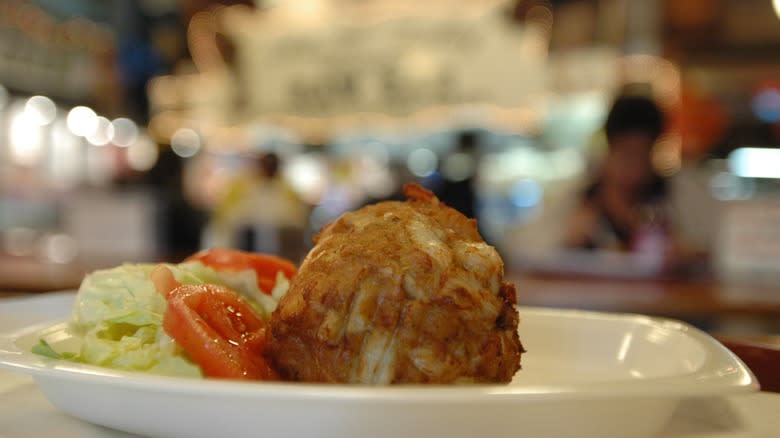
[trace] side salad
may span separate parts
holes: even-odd
[[[277,376],[264,360],[265,331],[268,321],[280,298],[285,294],[296,271],[294,263],[275,256],[218,248],[198,252],[179,264],[127,264],[90,273],[83,280],[75,299],[70,327],[82,340],[79,352],[59,353],[43,340],[33,348],[33,352],[52,357],[119,369],[174,376],[273,379]]]

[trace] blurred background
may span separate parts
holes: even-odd
[[[0,290],[49,290],[76,287],[86,271],[127,261],[179,260],[203,247],[222,246],[279,253],[298,262],[310,247],[313,233],[343,212],[383,199],[399,199],[402,183],[415,181],[431,189],[449,204],[478,219],[481,233],[503,254],[508,274],[518,279],[521,303],[638,311],[682,317],[704,325],[712,314],[738,317],[723,329],[779,330],[780,291],[780,0],[433,0],[274,0],[260,1],[158,0],[1,0],[0,5]],[[619,148],[604,129],[613,103],[620,95],[651,100],[662,115],[661,129],[639,153],[662,190],[652,203],[628,195],[625,224],[615,216],[606,168],[634,176],[644,162],[605,165]],[[584,226],[588,244],[571,244],[567,237]],[[605,230],[613,232],[612,240],[593,237]],[[629,132],[641,131],[629,121]]]

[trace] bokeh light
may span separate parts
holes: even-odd
[[[518,208],[530,208],[539,204],[542,199],[543,191],[541,186],[537,181],[530,179],[520,179],[512,184],[510,195],[511,202]]]
[[[127,148],[127,159],[128,165],[132,170],[139,171],[147,171],[154,167],[159,157],[159,151],[157,146],[148,136],[140,135],[136,141]]]
[[[745,148],[739,148],[731,152],[728,157],[728,165],[730,170],[734,175],[747,178],[780,178],[780,149],[744,147]]]
[[[435,153],[429,149],[425,148],[419,148],[410,153],[407,160],[407,165],[410,172],[417,177],[428,177],[436,171],[438,159]]]
[[[174,153],[179,156],[185,158],[191,157],[197,154],[201,147],[201,140],[199,134],[192,129],[188,128],[180,128],[174,132],[171,138],[171,147]]]
[[[43,134],[42,129],[32,118],[27,112],[22,109],[18,108],[12,112],[9,125],[9,138],[11,158],[16,164],[23,166],[35,166],[39,161],[41,156],[43,145]]]
[[[54,263],[62,264],[72,262],[76,257],[78,253],[78,243],[74,238],[66,234],[58,233],[45,236],[41,240],[41,251],[46,258]]]
[[[752,179],[745,178],[741,178],[729,172],[719,172],[711,177],[709,183],[712,196],[716,199],[723,201],[731,201],[748,199],[753,196],[755,189],[755,185]]]
[[[525,17],[527,23],[538,26],[545,34],[550,35],[552,32],[554,14],[553,13],[552,6],[548,1],[529,7]]]
[[[84,137],[91,135],[98,128],[98,123],[97,114],[91,109],[85,106],[78,106],[71,109],[66,119],[67,127],[73,134]]]
[[[655,144],[651,153],[651,159],[654,168],[659,175],[666,176],[671,176],[677,173],[682,168],[682,158],[681,154],[682,146],[682,142],[679,135],[668,135],[663,137]]]
[[[780,89],[769,87],[760,90],[751,100],[751,108],[756,117],[765,122],[770,123],[774,123],[780,121]]]
[[[327,170],[322,160],[317,156],[313,154],[302,154],[291,157],[282,170],[282,174],[286,180],[297,194],[308,203],[313,204],[318,204],[327,186]]]
[[[123,147],[128,147],[134,143],[135,143],[138,138],[138,128],[135,122],[127,118],[117,118],[110,123],[113,127],[113,143],[118,146]]]
[[[464,181],[473,175],[474,171],[474,160],[469,154],[460,152],[451,155],[446,158],[444,162],[442,172],[445,178],[450,181],[457,182]]]
[[[40,96],[34,96],[28,99],[25,105],[25,112],[27,117],[29,117],[32,122],[40,126],[44,126],[49,124],[54,121],[57,112],[55,104],[50,98],[38,95]]]
[[[101,116],[96,118],[97,123],[96,127],[91,134],[87,135],[86,138],[89,143],[96,146],[103,146],[111,142],[114,136],[114,125],[106,118]]]
[[[388,156],[376,155],[369,151],[365,151],[353,160],[351,172],[355,183],[367,195],[373,198],[380,199],[391,195],[395,188],[396,182],[395,177],[387,166]]]

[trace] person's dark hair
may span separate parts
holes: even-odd
[[[663,114],[657,104],[650,98],[639,96],[621,96],[615,100],[609,112],[605,126],[606,136],[609,141],[619,134],[631,132],[637,132],[644,133],[656,140],[664,130],[664,119]]]
[[[268,178],[273,178],[278,173],[280,165],[280,160],[278,155],[272,152],[270,152],[262,155],[259,160],[260,164],[260,168],[264,176]]]
[[[478,148],[480,140],[479,135],[476,131],[472,130],[465,130],[460,132],[457,136],[456,145],[458,151],[468,153],[470,154],[476,152]]]

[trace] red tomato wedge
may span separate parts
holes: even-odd
[[[161,266],[155,269],[152,274],[152,279],[158,291],[167,298],[168,304],[163,320],[163,328],[187,353],[192,360],[199,365],[205,376],[220,378],[278,380],[278,375],[271,367],[264,356],[267,325],[238,294],[221,286],[204,284],[200,285],[182,285],[175,280],[169,269]]]
[[[255,253],[225,248],[213,248],[198,252],[189,257],[184,261],[198,261],[216,270],[230,271],[234,272],[249,269],[255,270],[259,289],[269,295],[276,284],[277,272],[281,271],[290,281],[295,274],[297,269],[294,263],[284,258],[269,254]]]
[[[214,285],[181,285],[169,293],[168,306],[163,319],[163,328],[187,353],[193,361],[199,365],[204,374],[209,377],[244,379],[277,380],[278,376],[264,357],[267,324],[254,313],[250,306],[233,291]]]

